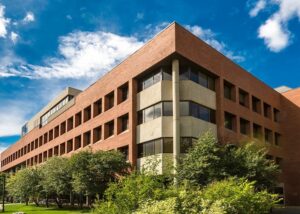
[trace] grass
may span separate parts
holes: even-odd
[[[60,209],[56,207],[51,207],[47,208],[43,206],[40,206],[38,207],[34,205],[30,205],[26,206],[25,204],[6,204],[5,207],[5,213],[23,212],[27,214],[71,214],[86,213],[90,213],[89,210],[81,210],[77,209],[65,208]],[[1,214],[1,210],[0,212]]]

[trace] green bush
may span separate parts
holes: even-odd
[[[135,172],[126,177],[114,183],[110,183],[108,188],[105,192],[105,196],[104,200],[98,200],[94,205],[94,213],[116,213],[120,214],[125,213],[131,213],[139,208],[140,205],[152,200],[161,200],[167,198],[170,191],[166,189],[166,188],[159,176],[153,175],[148,175]]]
[[[205,188],[203,190],[199,196],[201,200],[202,213],[211,213],[211,210],[217,208],[224,213],[235,214],[260,214],[269,213],[270,209],[276,202],[277,195],[268,193],[267,191],[255,191],[255,182],[248,182],[246,179],[230,178],[229,179],[217,182],[210,184]]]

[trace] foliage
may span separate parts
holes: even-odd
[[[88,149],[87,151],[83,151],[73,155],[70,159],[70,164],[72,171],[72,186],[75,192],[80,193],[85,193],[88,195],[103,193],[104,189],[105,189],[107,184],[110,180],[114,180],[117,174],[120,175],[126,173],[130,165],[127,163],[123,154],[119,152],[115,151],[98,151],[94,153]]]
[[[46,193],[47,197],[52,194],[56,195],[57,199],[57,202],[58,206],[61,206],[60,201],[60,197],[65,194],[69,194],[71,189],[71,171],[68,159],[61,157],[53,157],[48,160],[41,168],[41,172],[42,178],[40,182],[43,188],[43,191]]]
[[[136,214],[173,214],[177,212],[177,198],[175,197],[170,197],[168,198],[163,200],[157,201],[152,201],[142,204],[140,208],[136,211],[132,213]]]
[[[193,184],[206,185],[216,180],[222,180],[231,176],[244,177],[251,181],[256,181],[256,186],[261,189],[270,188],[275,184],[278,171],[278,166],[272,161],[266,159],[266,152],[265,148],[260,147],[253,143],[248,143],[239,147],[228,145],[220,145],[212,134],[209,132],[203,135],[189,152],[181,159],[177,170],[179,181],[187,180]]]
[[[94,213],[116,213],[120,214],[125,213],[131,213],[139,208],[140,205],[145,203],[150,200],[161,200],[168,197],[170,195],[172,195],[172,191],[169,191],[164,184],[159,176],[142,174],[143,173],[134,172],[126,177],[114,183],[110,183],[109,187],[105,193],[105,200],[97,201],[94,207]]]
[[[230,178],[228,179],[210,184],[205,188],[203,190],[199,196],[201,199],[202,213],[211,213],[212,209],[218,208],[222,213],[239,214],[260,214],[269,213],[270,209],[276,202],[277,195],[268,193],[267,191],[255,191],[255,182],[249,182],[245,179]]]
[[[38,168],[25,168],[27,169],[22,169],[13,175],[10,176],[7,182],[7,189],[10,195],[22,201],[25,201],[27,205],[30,198],[35,201],[36,204],[38,204],[38,199],[42,189],[40,184],[39,181],[41,180],[41,176],[40,171]]]

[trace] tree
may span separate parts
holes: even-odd
[[[82,197],[84,193],[87,197],[88,206],[90,203],[90,197],[97,194],[102,195],[107,186],[108,181],[115,180],[115,176],[125,174],[130,166],[127,162],[123,154],[117,151],[98,151],[93,154],[91,150],[86,150],[73,155],[70,160],[72,171],[72,187],[76,193],[80,194],[80,205],[82,208]]]
[[[241,214],[265,214],[269,213],[271,208],[276,204],[277,200],[277,195],[271,194],[264,190],[262,191],[256,191],[255,186],[255,182],[250,182],[245,179],[240,179],[231,177],[222,181],[214,182],[210,184],[200,193],[202,213],[216,213],[212,211],[218,209],[220,213]]]
[[[48,208],[48,197],[51,195],[55,195],[56,202],[59,208],[62,208],[61,199],[62,196],[70,193],[71,189],[71,170],[69,162],[69,160],[65,158],[61,157],[51,157],[41,168],[41,176],[42,174],[41,184],[46,195],[46,204]]]
[[[22,169],[16,172],[15,175],[11,175],[8,180],[7,185],[7,189],[10,195],[17,199],[22,200],[20,201],[25,201],[26,205],[28,205],[29,200],[32,199],[38,207],[39,203],[39,197],[42,190],[40,183],[41,177],[40,170],[37,168],[25,168],[27,169]]]
[[[231,176],[243,177],[251,181],[256,181],[256,186],[262,189],[267,188],[272,188],[275,183],[278,172],[278,166],[272,161],[266,159],[266,152],[265,148],[261,147],[254,143],[248,143],[239,147],[230,145],[220,145],[212,134],[209,132],[203,135],[189,152],[179,161],[179,165],[177,170],[178,174],[178,178],[180,181],[187,180],[193,184],[206,185],[216,180],[222,180]]]
[[[124,214],[131,213],[137,210],[141,204],[143,204],[148,201],[154,200],[161,200],[167,198],[168,195],[171,195],[172,192],[168,190],[162,181],[159,176],[153,175],[148,175],[137,172],[133,172],[128,176],[121,179],[117,182],[111,182],[108,188],[105,192],[104,200],[97,201],[94,207],[94,212],[100,214],[110,213],[113,214]]]

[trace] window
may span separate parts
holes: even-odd
[[[129,157],[128,146],[126,146],[118,148],[118,152],[119,151],[123,154],[124,154],[126,160],[128,160]]]
[[[230,129],[230,130],[235,131],[236,129],[236,116],[230,113],[226,112],[225,113],[225,128]]]
[[[57,138],[59,135],[59,126],[56,126],[54,129],[54,138]]]
[[[95,117],[100,114],[102,113],[102,99],[97,100],[96,102],[94,102],[93,106],[94,108],[93,107],[94,112],[93,113],[93,117]]]
[[[272,138],[273,134],[272,131],[266,128],[265,129],[265,134],[264,132],[265,136],[265,142],[268,143],[272,143]]]
[[[191,147],[192,149],[192,147],[197,140],[197,139],[190,137],[181,137],[180,146],[180,153],[186,153],[188,152]]]
[[[67,131],[68,131],[72,130],[74,125],[73,121],[73,117],[70,117],[67,121]]]
[[[82,115],[81,111],[79,112],[75,115],[75,127],[79,126],[80,124],[81,126],[82,120]]]
[[[147,75],[138,80],[138,91],[140,91],[144,90],[153,85],[161,81],[162,80],[172,80],[171,71],[170,65],[169,67],[164,67],[157,69],[153,71]]]
[[[107,110],[111,109],[114,105],[114,92],[113,92],[109,93],[109,94],[105,96],[105,110]]]
[[[253,137],[258,139],[262,139],[262,127],[260,125],[253,123]]]
[[[67,153],[71,152],[73,149],[73,139],[71,139],[67,141]]]
[[[81,148],[81,135],[80,135],[76,137],[75,138],[75,148],[74,149],[76,150],[80,148]]]
[[[49,140],[50,142],[53,138],[53,129],[49,131]]]
[[[72,99],[73,99],[73,96],[71,95],[69,95],[63,99],[58,103],[51,109],[41,117],[40,122],[41,126],[43,126],[47,124],[48,122],[48,118],[52,115],[58,111],[64,106]]]
[[[61,143],[63,144],[60,144],[60,155],[61,155],[65,154],[66,150],[65,147],[65,143]]]
[[[64,122],[60,124],[60,133],[61,135],[65,133],[66,131],[66,122]]]
[[[155,119],[162,116],[171,116],[173,115],[172,106],[172,102],[164,101],[166,102],[161,102],[147,108],[139,111],[138,114],[138,124],[141,124]]]
[[[214,91],[215,89],[215,80],[213,76],[208,74],[209,72],[203,68],[199,66],[181,66],[180,69],[180,80],[190,80],[204,87]]]
[[[248,93],[241,89],[239,89],[239,104],[245,107],[249,107],[249,95]]]
[[[240,133],[246,135],[248,135],[249,137],[250,133],[250,123],[249,121],[242,118],[240,118]]]
[[[144,143],[138,144],[138,158],[140,158],[158,154],[165,153],[173,153],[173,142],[172,138],[162,138],[160,139],[152,140]]]
[[[86,131],[83,135],[83,147],[87,146],[87,145],[91,144],[91,133],[89,130],[87,133]]]
[[[280,111],[278,109],[274,108],[273,111],[274,116],[274,120],[275,122],[279,122],[280,120]]]
[[[114,122],[113,120],[105,124],[105,139],[114,135]]]
[[[42,146],[43,144],[43,136],[40,136],[39,139],[39,146]]]
[[[230,83],[224,80],[224,97],[230,100],[235,101],[235,89],[234,85],[233,85]]]
[[[274,137],[274,141],[275,145],[280,146],[281,144],[281,135],[279,133],[275,132]]]
[[[118,133],[121,133],[127,130],[128,130],[129,126],[129,122],[128,115],[129,114],[124,115],[118,118],[119,125],[119,129]]]
[[[181,101],[180,104],[180,115],[183,116],[191,116],[208,122],[215,123],[215,110],[209,109],[211,108],[206,107],[194,102],[190,101]]]
[[[264,117],[269,118],[271,118],[271,106],[269,104],[265,103],[263,105],[264,109],[263,107],[264,111]]]
[[[91,106],[89,106],[85,108],[83,112],[85,112],[83,114],[84,118],[84,122],[85,122],[91,119]]]
[[[261,112],[261,103],[260,99],[256,98],[257,97],[252,96],[252,110],[255,112],[260,114]]]
[[[93,133],[94,137],[93,135],[93,143],[95,143],[101,140],[102,135],[102,131],[101,126],[94,128]]]
[[[128,83],[127,83],[122,86],[118,88],[118,103],[124,102],[124,101],[128,99],[129,92],[128,89]]]

